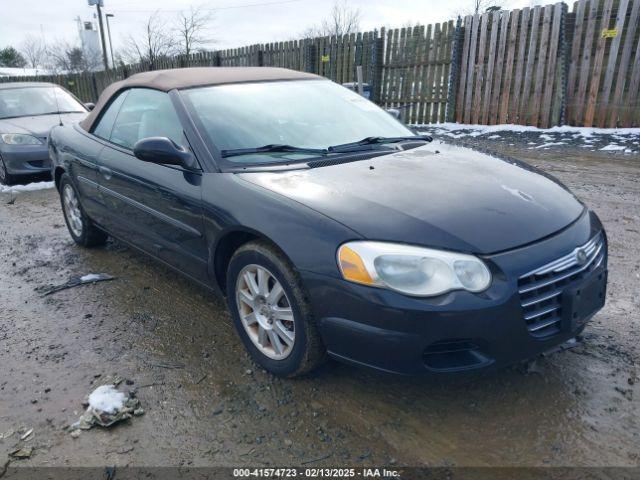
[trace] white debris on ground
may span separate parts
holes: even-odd
[[[98,387],[89,395],[86,403],[87,407],[85,413],[81,416],[79,420],[70,426],[70,428],[75,438],[78,434],[73,432],[79,430],[87,430],[97,425],[104,427],[108,427],[118,422],[126,420],[134,416],[142,415],[144,411],[140,406],[140,402],[135,396],[133,392],[126,393],[118,390],[114,385],[103,385]]]
[[[80,277],[80,282],[85,283],[100,281],[104,279],[104,274],[95,274],[91,273],[93,274],[87,274],[83,276]]]
[[[89,408],[99,411],[101,411],[112,414],[124,407],[126,396],[123,392],[119,391],[112,385],[104,385],[95,389],[88,397],[89,404]]]
[[[421,133],[430,134],[436,138],[449,139],[464,142],[467,138],[471,141],[475,138],[482,137],[482,139],[510,144],[514,142],[528,145],[528,149],[559,149],[578,146],[584,148],[625,155],[640,153],[640,128],[601,128],[562,126],[558,126],[547,129],[541,129],[533,126],[511,125],[472,125],[452,123],[443,123],[439,124],[415,125],[414,128]]]
[[[105,281],[110,281],[116,278],[106,273],[91,273],[80,276],[72,276],[66,283],[59,285],[52,285],[37,287],[36,290],[41,292],[45,296],[51,295],[51,294],[65,290],[83,285],[92,284]]]
[[[55,187],[55,183],[52,181],[48,181],[46,182],[37,182],[31,183],[24,185],[12,185],[8,186],[0,184],[0,193],[11,192],[26,192],[39,190],[50,189]]]

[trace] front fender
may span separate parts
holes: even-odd
[[[244,232],[267,239],[277,245],[291,261],[297,270],[303,270],[336,277],[340,276],[336,260],[336,252],[339,245],[346,241],[361,238],[356,232],[328,217],[300,203],[251,183],[242,180],[236,173],[208,173],[203,175],[202,191],[205,232],[213,253],[219,240],[232,231]]]

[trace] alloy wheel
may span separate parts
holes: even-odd
[[[272,273],[262,266],[251,264],[244,267],[239,274],[236,284],[236,302],[242,324],[249,337],[258,350],[266,356],[275,360],[281,360],[287,357],[292,351],[295,340],[295,327],[294,316],[291,304],[282,286]]]
[[[72,186],[68,184],[65,184],[63,190],[63,202],[65,215],[68,221],[70,229],[76,237],[82,237],[83,227],[82,215],[77,196]]]

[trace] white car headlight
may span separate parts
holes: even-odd
[[[41,140],[34,136],[25,134],[14,134],[6,133],[4,134],[0,134],[0,137],[4,143],[11,145],[35,145],[44,144]]]
[[[412,296],[436,296],[452,290],[466,290],[472,292],[479,292],[489,288],[491,281],[491,275],[486,265],[477,257],[470,255],[413,246],[380,242],[364,241],[354,241],[342,245],[338,251],[338,263],[344,279],[357,283],[391,289]]]

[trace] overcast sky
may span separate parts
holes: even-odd
[[[114,49],[118,49],[127,35],[136,31],[155,10],[159,10],[169,23],[174,20],[179,10],[195,6],[202,6],[212,11],[213,19],[207,36],[216,40],[210,49],[220,49],[273,41],[295,39],[307,28],[318,23],[329,14],[334,0],[105,0],[104,10],[115,15],[111,24]],[[1,23],[0,30],[0,47],[11,45],[18,47],[26,34],[42,35],[48,43],[63,39],[75,42],[79,39],[75,19],[78,15],[84,21],[94,20],[95,7],[89,7],[86,0],[0,0]],[[362,11],[361,29],[372,29],[384,26],[401,27],[407,24],[441,22],[449,19],[457,11],[472,4],[474,0],[348,0],[349,5]],[[510,7],[515,8],[542,3],[538,0],[508,0]]]

